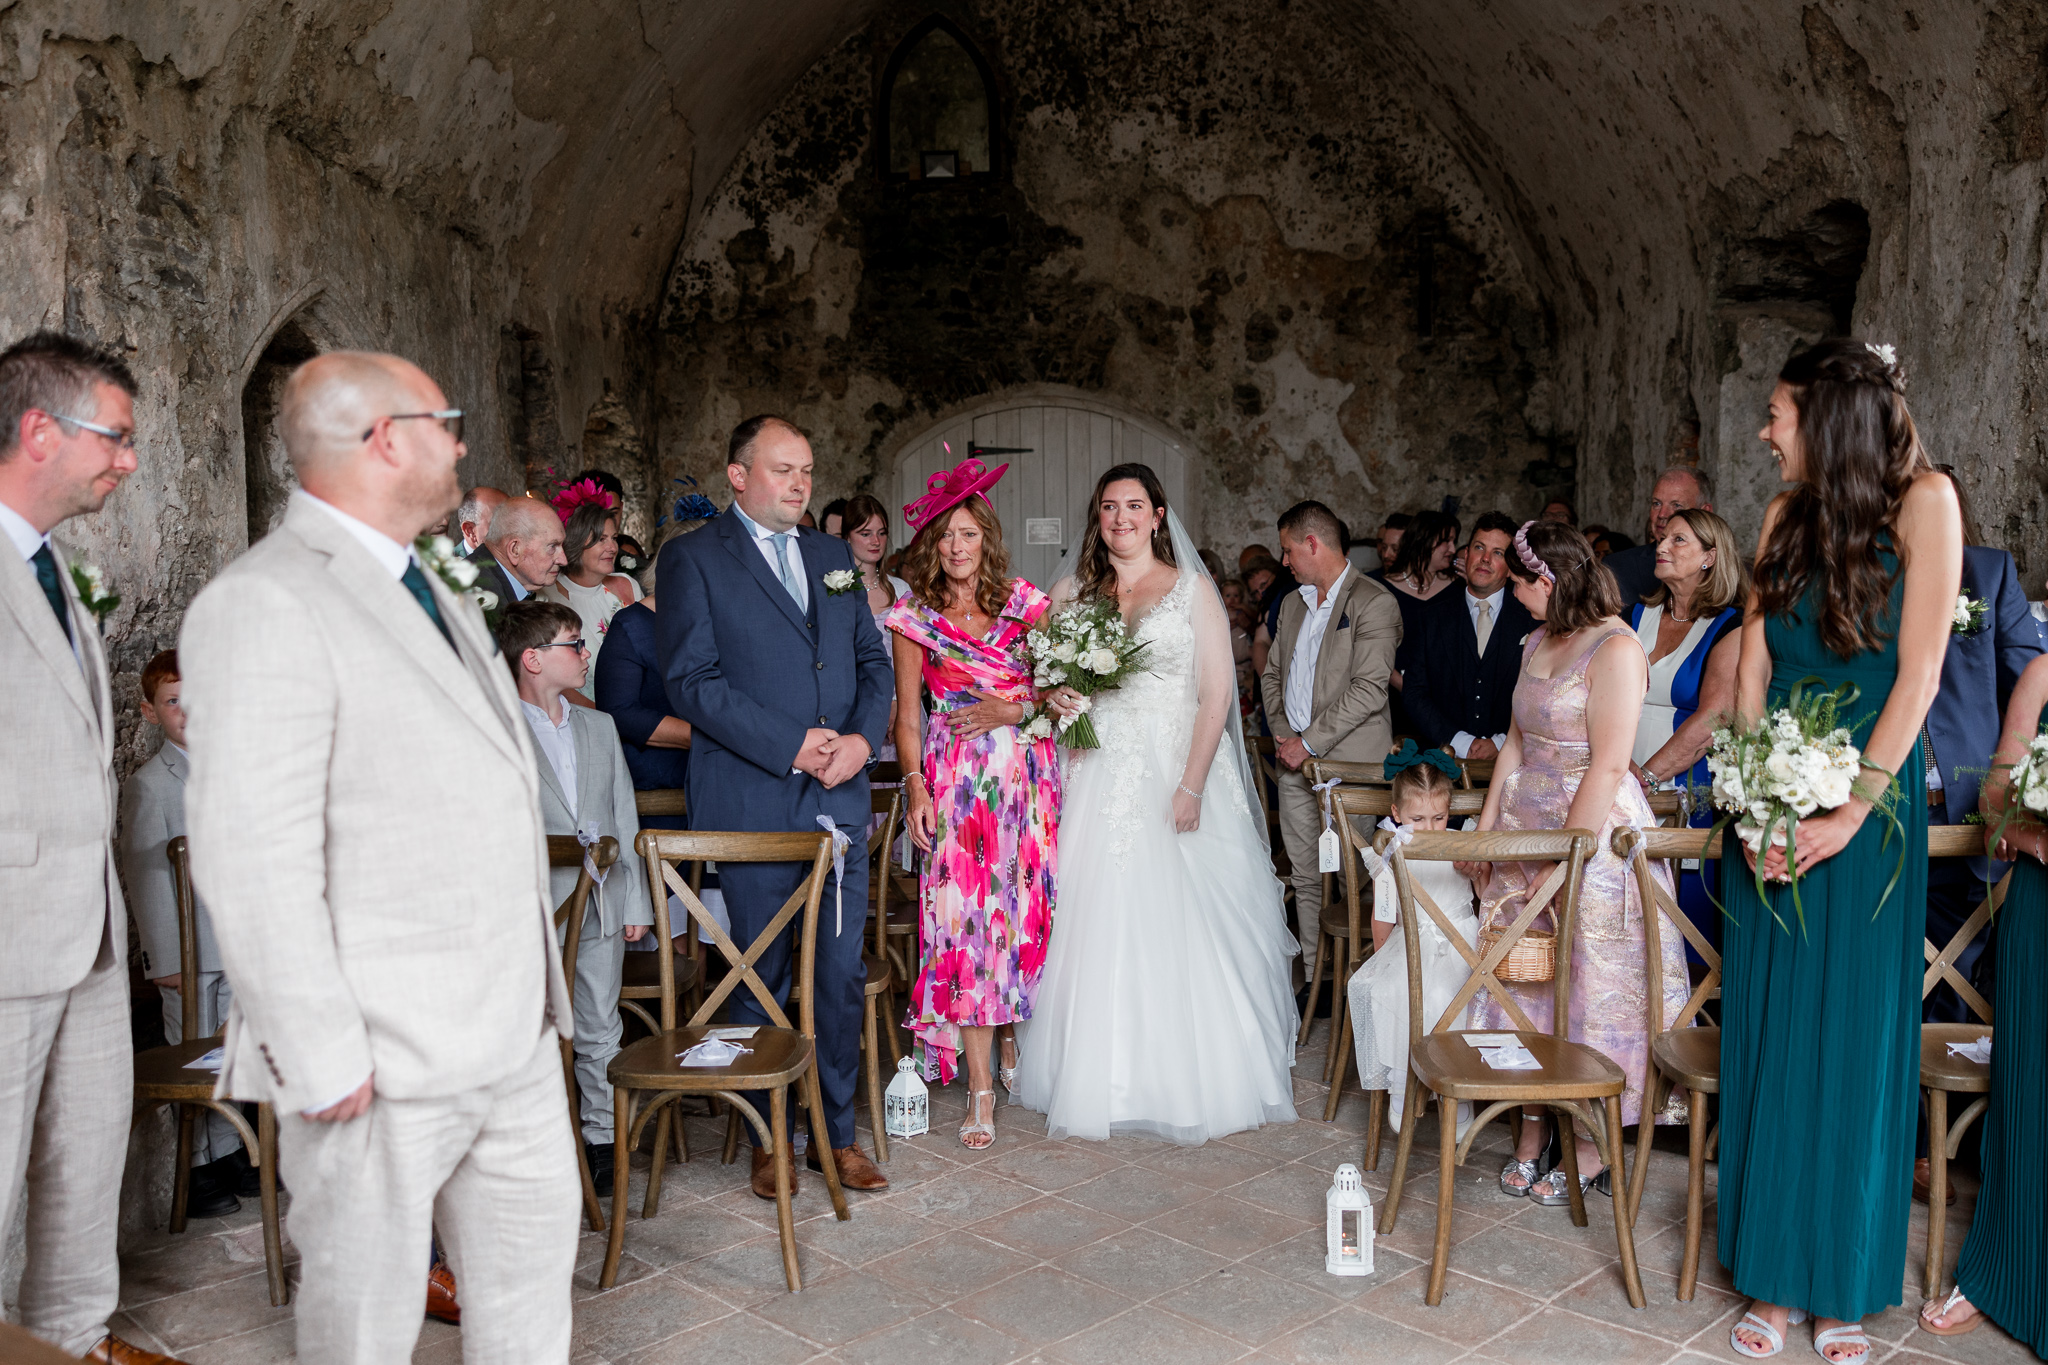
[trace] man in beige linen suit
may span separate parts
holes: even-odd
[[[114,354],[60,334],[39,333],[0,353],[0,673],[7,678],[8,723],[0,727],[0,1229],[8,1226],[25,1187],[27,1226],[26,1265],[18,1297],[20,1325],[68,1354],[135,1365],[168,1359],[121,1343],[106,1330],[120,1290],[115,1231],[134,1090],[126,955],[127,923],[112,847],[117,797],[111,762],[115,727],[106,659],[95,620],[74,590],[70,555],[48,533],[72,516],[94,513],[135,467],[132,375]]]
[[[1323,886],[1316,851],[1322,823],[1318,799],[1300,769],[1313,757],[1352,762],[1376,762],[1388,755],[1392,736],[1388,685],[1401,635],[1400,611],[1389,589],[1351,569],[1341,548],[1336,517],[1324,504],[1308,500],[1288,510],[1278,521],[1283,561],[1303,585],[1282,604],[1278,630],[1262,680],[1263,697],[1280,764],[1279,815],[1295,895],[1298,932],[1304,944],[1314,944],[1320,918]]]
[[[557,1049],[572,1020],[555,942],[533,746],[512,687],[474,602],[450,592],[409,547],[459,496],[460,416],[424,372],[395,357],[335,351],[306,363],[287,381],[278,424],[299,481],[280,527],[206,587],[189,609],[179,647],[192,765],[186,803],[194,870],[233,989],[219,1094],[274,1103],[294,1239],[304,1256],[296,1344],[301,1362],[388,1362],[409,1359],[421,1324],[430,1240],[436,1227],[462,1286],[464,1360],[489,1363],[566,1361],[580,1194]]]

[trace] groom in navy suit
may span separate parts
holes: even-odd
[[[820,910],[815,973],[818,1066],[829,1139],[841,1183],[856,1190],[886,1189],[887,1180],[855,1144],[854,1117],[865,976],[862,951],[867,905],[868,768],[884,737],[894,688],[891,655],[861,592],[831,594],[822,581],[827,572],[855,569],[845,541],[799,525],[811,493],[813,455],[805,435],[780,417],[758,416],[741,423],[730,436],[728,473],[736,501],[715,523],[663,545],[656,564],[663,604],[656,617],[658,650],[673,710],[694,727],[687,791],[692,827],[703,830],[809,832],[827,815],[853,842],[844,863],[843,920],[835,924],[831,887]],[[719,879],[737,943],[748,945],[803,880],[809,864],[723,864]],[[792,930],[756,964],[765,984],[785,1002],[792,975]],[[763,1199],[775,1198],[773,1163],[755,1147],[752,1188]],[[767,1016],[749,992],[732,996],[733,1023],[766,1023]],[[819,1134],[814,1133],[807,1165],[819,1170]]]

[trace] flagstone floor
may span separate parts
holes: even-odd
[[[1322,1271],[1323,1197],[1339,1162],[1361,1160],[1364,1102],[1353,1087],[1333,1124],[1322,1124],[1322,1023],[1295,1072],[1302,1120],[1187,1150],[1129,1138],[1103,1143],[1046,1141],[1039,1117],[1005,1107],[994,1148],[973,1154],[957,1144],[965,1086],[934,1092],[931,1135],[894,1146],[888,1194],[853,1197],[851,1222],[832,1219],[820,1179],[806,1177],[798,1209],[804,1291],[784,1292],[771,1205],[750,1196],[741,1164],[719,1164],[720,1125],[691,1121],[692,1162],[668,1170],[658,1219],[637,1217],[647,1159],[637,1157],[620,1285],[596,1290],[603,1239],[586,1232],[576,1274],[573,1358],[580,1365],[799,1365],[984,1365],[1043,1361],[1074,1365],[1370,1362],[1401,1365],[1730,1361],[1728,1330],[1744,1308],[1713,1256],[1712,1167],[1701,1283],[1691,1304],[1674,1301],[1683,1237],[1683,1151],[1656,1150],[1636,1236],[1648,1307],[1629,1308],[1619,1274],[1610,1203],[1589,1196],[1589,1228],[1573,1228],[1567,1212],[1500,1195],[1495,1182],[1508,1131],[1497,1123],[1456,1178],[1451,1279],[1441,1307],[1422,1303],[1437,1210],[1433,1125],[1420,1126],[1397,1231],[1377,1242],[1374,1276],[1339,1280]],[[291,1310],[269,1307],[253,1200],[242,1213],[136,1249],[125,1260],[120,1334],[196,1365],[292,1360]],[[1926,1210],[1916,1205],[1902,1305],[1869,1322],[1873,1362],[2021,1363],[2033,1355],[1992,1326],[1944,1341],[1914,1329]],[[458,1329],[426,1322],[415,1361],[443,1365],[461,1360]],[[1946,1224],[1950,1261],[1967,1228],[1974,1192],[1968,1181]],[[1394,1159],[1391,1139],[1366,1183],[1376,1205],[1383,1199]],[[1785,1360],[1811,1359],[1807,1329],[1793,1330]]]

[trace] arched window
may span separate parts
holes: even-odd
[[[996,174],[1001,153],[990,69],[972,43],[950,20],[933,15],[912,29],[893,54],[882,81],[876,140],[883,180],[894,183],[977,182]]]

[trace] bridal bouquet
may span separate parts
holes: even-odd
[[[1059,722],[1059,742],[1071,749],[1100,748],[1100,740],[1085,711],[1094,694],[1118,687],[1135,670],[1149,645],[1132,638],[1113,599],[1101,599],[1072,605],[1052,615],[1044,627],[1025,636],[1034,667],[1034,683],[1041,693],[1064,685],[1083,695],[1083,710]]]
[[[1713,803],[1724,814],[1715,827],[1717,833],[1729,826],[1757,858],[1756,885],[1761,900],[1765,889],[1760,863],[1767,847],[1783,847],[1788,868],[1796,869],[1796,821],[1815,813],[1834,810],[1848,801],[1860,767],[1861,751],[1851,741],[1851,730],[1839,722],[1839,711],[1856,700],[1859,690],[1847,683],[1826,692],[1809,686],[1822,680],[1811,676],[1791,689],[1786,705],[1772,708],[1753,726],[1732,723],[1715,729],[1708,759]],[[1896,791],[1888,791],[1877,807],[1901,836],[1900,871],[1904,862],[1903,830],[1893,812]],[[1792,871],[1793,907],[1805,931],[1796,870]],[[1890,885],[1878,900],[1880,908],[1890,892]]]

